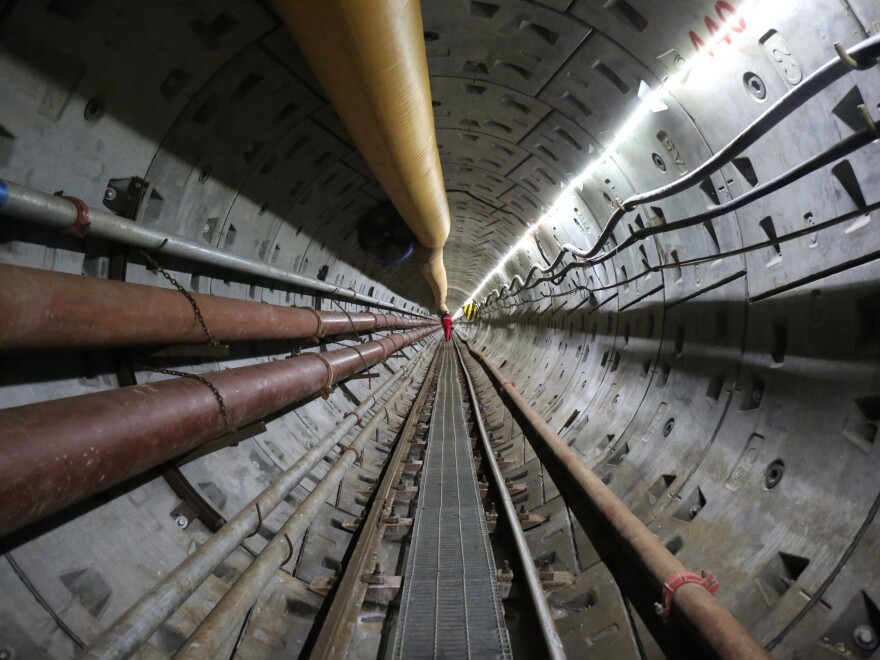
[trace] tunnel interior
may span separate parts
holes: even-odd
[[[547,423],[685,566],[712,571],[722,586],[715,596],[774,657],[872,657],[880,642],[880,467],[875,446],[880,415],[880,265],[878,132],[870,117],[880,117],[880,79],[874,62],[849,71],[804,99],[717,170],[662,200],[629,205],[627,199],[672,184],[703,164],[821,67],[880,30],[880,7],[870,0],[731,0],[433,0],[420,3],[436,135],[452,223],[444,257],[457,336],[493,363]],[[163,271],[189,292],[281,306],[436,317],[434,299],[409,254],[409,235],[270,3],[232,1],[7,0],[0,3],[0,179],[45,192],[76,196],[95,209],[378,300],[382,306],[158,253],[159,270],[138,250],[5,217],[0,198],[0,264],[172,289]],[[157,468],[4,536],[0,575],[0,652],[5,658],[74,657],[216,531]],[[661,627],[622,595],[610,570],[477,362],[467,358],[488,425],[504,440],[504,475],[525,486],[524,510],[547,521],[525,531],[535,561],[572,574],[576,582],[551,599],[566,649],[613,659],[669,656]],[[222,525],[404,366],[426,377],[428,340],[321,396],[311,396],[264,419],[265,431],[186,463],[176,473]],[[387,335],[380,331],[364,336],[234,342],[227,357],[94,349],[0,350],[0,406],[5,409],[166,380],[160,369],[199,374],[277,362],[293,354],[330,351]],[[324,598],[307,589],[312,579],[337,573],[347,560],[351,535],[340,525],[368,504],[358,489],[377,482],[382,472],[365,458],[312,523],[288,571],[278,573],[225,653],[243,657],[295,656],[308,649]],[[331,467],[324,460],[264,522],[263,530],[234,553],[140,651],[141,657],[173,656],[224,592]],[[867,139],[765,194],[751,193],[859,135]],[[405,427],[403,403],[375,431],[390,440]],[[380,636],[365,634],[361,658],[387,654]],[[756,199],[700,222],[699,215],[753,194]],[[529,612],[507,626],[527,637]],[[596,264],[562,249],[596,249]],[[16,457],[7,454],[3,472],[14,473]]]

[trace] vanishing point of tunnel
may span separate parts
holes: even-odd
[[[864,659],[880,657],[880,28],[879,0],[77,0],[0,0],[0,659],[523,658],[637,660],[709,658]]]

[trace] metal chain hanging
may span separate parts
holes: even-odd
[[[342,306],[336,299],[331,299],[334,304],[345,314],[348,319],[351,329],[351,333],[357,334],[357,333],[353,319],[349,312],[344,308]],[[378,325],[378,323],[375,324]]]
[[[197,374],[143,365],[135,365],[136,368],[166,375],[187,378],[198,381],[210,389],[217,401],[224,424],[228,433],[233,433],[238,430],[231,425],[223,397],[217,389],[212,383],[202,376]]]
[[[158,264],[157,262],[149,253],[142,249],[140,252],[150,266],[161,273],[177,290],[185,296],[190,303],[192,307],[197,320],[201,327],[208,341],[208,345],[212,347],[219,346],[219,343],[208,328],[200,309],[197,303],[190,293],[181,285],[177,282],[175,278]]]

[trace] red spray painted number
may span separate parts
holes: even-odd
[[[730,2],[723,0],[719,0],[715,5],[715,11],[722,25],[729,21],[733,21],[737,16],[737,12]],[[739,17],[723,35],[722,40],[731,45],[730,32],[743,33],[747,27],[744,18]],[[704,22],[709,33],[710,41],[715,35],[722,31],[718,24],[708,15],[704,17]],[[705,43],[694,31],[690,31],[689,35],[693,45],[698,53],[706,47]],[[709,55],[714,57],[714,53],[710,48]]]

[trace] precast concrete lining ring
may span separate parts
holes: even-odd
[[[877,61],[876,1],[778,3],[749,0],[570,2],[420,0],[433,122],[452,223],[445,254],[450,305],[464,322],[456,326],[515,383],[476,383],[495,431],[508,471],[531,485],[550,467],[534,460],[504,404],[520,393],[577,455],[685,564],[710,567],[725,580],[723,602],[759,642],[781,658],[842,652],[865,658],[877,647],[880,576],[873,553],[880,537],[877,465],[880,246],[876,139],[766,194],[751,193],[866,129],[877,138]],[[218,368],[280,362],[294,333],[323,344],[346,329],[334,297],[358,326],[425,326],[366,347],[378,379],[357,383],[366,405],[306,398],[267,427],[255,451],[275,453],[279,466],[311,451],[300,428],[362,429],[378,411],[382,436],[393,435],[399,414],[366,395],[389,375],[377,360],[438,326],[432,292],[411,265],[378,267],[358,245],[359,219],[385,195],[269,3],[140,3],[135,14],[115,12],[111,0],[9,4],[0,14],[0,77],[11,80],[0,108],[0,170],[15,183],[0,182],[4,230],[0,262],[69,276],[83,292],[139,249],[158,250],[175,278],[202,303],[203,295],[311,311],[317,326],[298,310],[287,323],[270,311],[219,315],[234,356]],[[125,594],[148,593],[186,540],[201,542],[199,526],[176,528],[162,490],[140,480],[126,496],[101,498],[93,515],[65,514],[15,552],[32,589],[59,617],[48,625],[13,589],[0,603],[1,646],[16,656],[49,654],[90,626],[105,631]],[[68,305],[81,330],[55,333],[50,354],[27,327],[28,354],[2,345],[4,405],[19,407],[112,388],[116,347],[82,348],[123,323],[97,295],[72,299],[58,288],[43,308],[48,316]],[[581,573],[569,550],[585,547],[590,533],[569,515],[557,488],[530,488],[525,513],[554,516],[528,534],[585,588],[593,572]],[[250,486],[274,467],[249,458],[249,441],[188,465],[197,494],[246,506]],[[200,335],[162,321],[172,308],[164,294],[148,303],[119,306],[152,322],[130,322],[139,347],[174,345],[178,356],[136,360],[196,372],[206,366]],[[560,626],[583,631],[586,617],[616,620],[621,627],[598,641],[616,658],[632,660],[649,634],[634,628],[625,608],[601,599],[584,612],[560,599]],[[240,655],[253,655],[257,643],[291,642],[281,631],[306,622],[281,608],[259,614],[241,636]],[[310,574],[342,561],[348,544],[321,545],[322,520],[287,565]],[[62,234],[81,213],[78,203],[50,194],[62,188],[90,205],[90,225],[83,240]],[[361,368],[348,350],[328,355],[330,382]],[[137,258],[126,269],[128,284],[168,288]],[[324,384],[313,361],[298,365],[311,392]],[[88,558],[109,528],[114,534],[99,567]],[[641,617],[651,631],[673,629],[663,625],[648,603]],[[174,634],[152,638],[165,656],[177,652]],[[747,204],[713,218],[701,214],[745,197]],[[736,10],[744,21],[725,37],[722,22]],[[61,417],[59,438],[72,443],[71,417]],[[396,374],[407,361],[400,351],[384,364]],[[433,352],[435,334],[406,355]],[[261,515],[247,507],[247,534]],[[141,172],[141,197],[126,179]],[[529,617],[509,617],[512,626],[533,625]],[[9,418],[10,435],[22,432],[21,420]],[[179,49],[160,49],[172,31]],[[143,85],[118,71],[142,71]],[[597,246],[614,257],[582,256]],[[556,535],[552,519],[573,523]],[[32,478],[18,493],[47,484]],[[287,554],[279,537],[272,558]],[[332,263],[330,282],[317,278]]]

